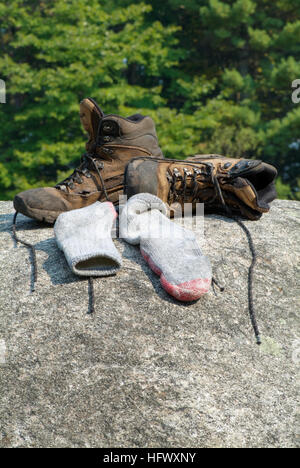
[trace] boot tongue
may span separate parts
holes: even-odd
[[[104,116],[103,112],[96,102],[91,98],[85,98],[80,104],[80,120],[84,130],[88,132],[89,138],[88,144],[95,143],[100,122]]]

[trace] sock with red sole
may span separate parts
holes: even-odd
[[[210,289],[212,274],[210,261],[201,251],[193,232],[182,227],[170,220],[167,216],[167,210],[165,204],[156,196],[142,192],[130,198],[124,207],[120,209],[120,236],[129,243],[135,245],[139,244],[142,255],[153,271],[160,276],[160,282],[165,290],[179,301],[193,301],[198,299]]]

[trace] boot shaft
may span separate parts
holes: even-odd
[[[140,155],[143,156],[152,156],[162,158],[163,154],[159,146],[154,121],[148,116],[144,116],[140,114],[135,114],[128,117],[124,117],[113,114],[105,115],[101,109],[94,100],[90,98],[86,98],[80,104],[80,118],[83,128],[87,131],[89,138],[86,147],[88,153],[93,153],[101,158],[104,157],[122,159],[123,153],[126,155],[129,151],[133,152],[133,157]]]
[[[87,155],[83,157],[82,165],[75,171],[75,177],[71,177],[71,182],[67,179],[66,183],[59,183],[56,187],[64,192],[63,196],[67,197],[70,192],[81,195],[98,191],[104,193],[104,186],[109,198],[113,203],[117,203],[119,196],[123,190],[123,176],[126,164],[133,158],[139,156],[163,158],[163,156],[159,146],[154,122],[150,117],[136,114],[126,118],[113,114],[105,115],[94,99],[86,98],[80,104],[80,118],[83,128],[88,134],[89,138],[86,144]]]

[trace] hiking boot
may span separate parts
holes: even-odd
[[[218,155],[197,155],[186,160],[156,159],[135,158],[126,167],[124,179],[125,192],[128,197],[144,192],[153,194],[169,205],[171,217],[182,211],[184,203],[192,203],[194,209],[196,203],[204,203],[206,211],[220,211],[229,210],[233,213],[240,214],[252,220],[259,219],[261,215],[270,209],[269,203],[277,197],[274,182],[277,172],[274,167],[261,161],[253,160],[228,158]]]
[[[82,156],[80,166],[68,177],[54,187],[31,189],[18,194],[14,199],[14,206],[17,212],[38,220],[50,223],[54,223],[59,214],[63,212],[88,206],[96,201],[110,201],[117,205],[119,200],[119,195],[123,194],[123,178],[125,166],[132,158],[137,156],[163,158],[161,150],[159,146],[154,123],[150,117],[136,114],[126,118],[112,114],[105,115],[95,101],[89,97],[80,102],[80,118],[83,128],[87,131],[89,138],[86,144],[86,153]]]

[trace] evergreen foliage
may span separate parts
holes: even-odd
[[[217,152],[228,156],[257,158],[275,164],[280,174],[277,185],[280,198],[300,199],[300,105],[292,102],[292,82],[300,77],[300,0],[167,0],[126,1],[122,0],[0,0],[0,78],[6,82],[6,104],[0,104],[0,199],[10,199],[19,191],[44,185],[52,185],[69,174],[78,163],[85,144],[85,137],[79,123],[78,104],[83,97],[94,97],[106,113],[116,113],[124,116],[139,112],[152,116],[156,123],[160,144],[166,157],[181,158],[198,153]]]

